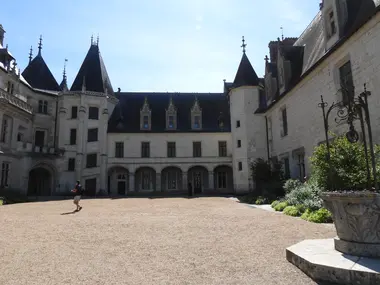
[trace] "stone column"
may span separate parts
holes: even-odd
[[[188,183],[187,172],[182,172],[182,190],[183,190],[187,191],[188,187]]]
[[[77,142],[76,140],[77,145],[76,166],[76,174],[77,180],[80,180],[83,186],[84,185],[84,181],[81,181],[83,166],[84,168],[85,164],[85,159],[83,145],[83,139],[85,135],[84,123],[85,117],[87,112],[85,107],[81,105],[79,109],[79,122],[77,130]]]
[[[209,185],[208,185],[210,190],[215,190],[214,183],[214,173],[215,172],[211,171],[209,173]]]
[[[156,173],[156,189],[155,187],[156,192],[160,192],[162,191],[161,186],[161,173]]]
[[[101,117],[99,123],[99,139],[100,161],[100,193],[106,194],[107,192],[106,188],[107,176],[107,136],[108,114],[108,109],[103,109]]]
[[[133,192],[136,191],[135,186],[135,177],[134,173],[129,173],[129,191]]]

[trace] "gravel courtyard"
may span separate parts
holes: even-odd
[[[0,284],[13,285],[33,284],[40,285],[81,284],[91,285],[132,284],[253,284],[278,285],[295,284],[306,285],[315,283],[285,259],[285,248],[304,239],[327,238],[336,236],[332,225],[318,225],[284,215],[250,207],[227,198],[170,198],[156,199],[132,198],[130,199],[114,199],[82,200],[83,209],[79,213],[61,215],[73,211],[74,207],[71,200],[20,204],[0,206]]]

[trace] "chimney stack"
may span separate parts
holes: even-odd
[[[2,25],[0,23],[0,43],[3,47],[4,45],[4,38],[5,30],[4,30]]]

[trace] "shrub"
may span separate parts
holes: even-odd
[[[321,190],[314,182],[307,182],[309,183],[300,184],[295,188],[288,193],[285,197],[285,199],[288,203],[288,204],[293,206],[302,205],[306,208],[310,208],[312,210],[317,210],[322,207],[322,199],[320,198]]]
[[[276,205],[280,203],[280,201],[276,200],[272,202],[271,205],[272,208],[275,208]]]
[[[261,196],[257,198],[255,202],[256,205],[260,205],[265,204],[267,203],[267,199],[263,197],[262,198]]]
[[[340,190],[362,190],[366,188],[367,179],[365,153],[363,143],[350,143],[345,136],[339,137],[335,136],[333,141],[330,144],[330,152],[331,174],[330,171],[330,165],[327,159],[327,148],[326,144],[322,144],[316,147],[310,160],[313,168],[313,177],[319,186],[329,190],[339,189]],[[379,153],[379,146],[376,146],[375,151],[377,156]]]
[[[310,210],[312,209],[307,209],[305,213],[301,216],[301,218],[307,221],[317,223],[331,223],[332,221],[332,214],[327,209],[323,208],[320,209],[315,211]]]
[[[239,201],[242,203],[252,204],[256,201],[257,197],[256,196],[252,194],[247,194],[249,195],[246,195],[238,197]]]
[[[307,208],[305,207],[306,206],[301,204],[299,205],[294,206],[296,207],[300,215],[301,215],[305,212]]]
[[[274,208],[276,211],[283,211],[288,205],[289,204],[285,201],[283,202],[281,202],[277,204]]]
[[[3,201],[4,200],[0,199],[0,206],[3,205]]]
[[[288,179],[285,183],[283,187],[284,189],[286,194],[287,194],[294,190],[295,189],[296,189],[302,186],[302,184],[299,180],[295,179]]]
[[[284,214],[291,216],[299,216],[300,214],[296,206],[287,206],[283,211]]]

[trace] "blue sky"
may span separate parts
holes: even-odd
[[[264,58],[268,51],[268,42],[281,36],[280,26],[283,26],[285,37],[298,37],[318,12],[320,0],[168,0],[141,0],[137,1],[125,0],[73,0],[57,1],[47,0],[19,1],[6,1],[0,21],[6,31],[5,43],[9,44],[9,49],[16,58],[21,69],[27,66],[29,49],[32,44],[35,56],[40,33],[43,37],[43,56],[59,84],[62,78],[64,59],[68,59],[67,70],[70,87],[89,48],[91,35],[100,37],[99,47],[114,89],[120,88],[124,91],[184,92],[221,92],[223,88],[223,79],[233,81],[242,54],[241,47],[241,38],[244,34],[247,45],[247,54],[258,75],[264,75]]]

